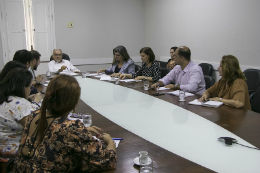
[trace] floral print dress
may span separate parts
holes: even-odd
[[[49,125],[41,142],[32,142],[32,136],[28,136],[29,132],[30,125],[33,119],[38,113],[33,113],[32,115],[28,116],[24,130],[22,136],[21,141],[18,152],[18,156],[15,160],[13,173],[14,172],[24,173],[31,172],[87,172],[102,171],[110,169],[114,169],[116,166],[116,154],[113,150],[109,150],[103,147],[101,143],[92,137],[92,136],[84,125],[80,120],[69,120],[65,118],[60,117],[53,120]],[[22,153],[23,148],[28,149],[28,146],[32,146],[35,148],[34,153],[30,158]]]
[[[5,102],[0,105],[0,162],[7,162],[8,160],[16,155],[20,141],[20,140],[22,133],[23,126],[22,125],[19,121],[25,117],[31,114],[31,113],[39,108],[39,106],[32,104],[27,100],[24,98],[13,96],[9,96],[8,101],[11,101],[9,102]]]

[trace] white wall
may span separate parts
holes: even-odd
[[[139,56],[139,50],[144,46],[144,2],[141,0],[74,0],[76,1],[68,0],[54,0],[55,22],[57,48],[61,48],[66,53],[73,59],[92,59],[91,62],[100,60],[102,64],[102,58],[112,58],[112,49],[119,45],[125,46],[131,56]],[[67,22],[73,22],[74,26],[73,28],[67,28]]]
[[[259,18],[260,14],[260,0],[144,0],[145,4],[145,46],[151,46],[156,55],[157,59],[163,56],[169,56],[169,51],[170,47],[184,45],[189,47],[192,53],[190,57],[194,60],[220,64],[219,63],[223,55],[231,54],[235,56],[239,59],[240,65],[253,68],[260,68],[260,57],[259,53],[260,39],[260,22]]]

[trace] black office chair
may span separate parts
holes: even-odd
[[[203,74],[208,76],[212,76],[213,70],[213,66],[210,64],[206,63],[202,63],[198,65],[202,68]]]
[[[167,75],[170,71],[170,69],[166,68],[160,68],[161,74],[161,78],[162,78]]]
[[[139,65],[135,64],[135,72],[137,72],[141,67]]]
[[[215,79],[211,76],[204,75],[204,79],[206,84],[206,89],[207,89],[214,85],[215,83]]]
[[[252,102],[251,100],[251,105],[252,111],[259,113],[260,113],[260,86],[255,93],[253,95]]]
[[[160,63],[160,67],[162,68],[166,68],[167,64],[167,62],[160,61],[156,61]]]
[[[67,54],[63,53],[62,54],[62,59],[64,59],[70,61],[70,58]],[[53,59],[52,55],[50,58],[50,61],[54,60]]]
[[[260,70],[256,69],[248,69],[243,72],[247,80],[246,81],[248,88],[249,94],[250,96],[253,92],[257,92],[256,91],[260,86]]]

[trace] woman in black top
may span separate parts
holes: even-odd
[[[156,82],[160,79],[161,75],[160,70],[160,64],[155,60],[155,56],[151,48],[149,47],[145,47],[140,50],[140,54],[142,62],[142,67],[135,73],[131,75],[132,74],[122,74],[120,75],[120,79],[130,78],[134,78],[136,80],[141,80],[145,79],[151,81]]]

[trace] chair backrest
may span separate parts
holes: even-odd
[[[137,72],[141,67],[139,65],[135,64],[135,72]]]
[[[202,68],[203,74],[208,76],[212,76],[213,70],[213,66],[210,64],[206,63],[202,63],[198,65]]]
[[[204,77],[206,85],[206,89],[207,89],[214,85],[215,83],[215,79],[211,76],[204,75]]]
[[[70,61],[70,58],[67,54],[63,53],[62,54],[62,59],[64,59]],[[50,58],[50,61],[54,60],[53,59],[52,55]]]
[[[170,71],[168,68],[160,68],[161,75],[161,79],[162,78],[167,75]]]
[[[247,80],[246,79],[247,86],[248,84],[248,88],[249,94],[250,94],[256,91],[260,86],[260,70],[256,69],[248,69],[243,72]]]
[[[167,64],[167,62],[160,61],[156,61],[159,62],[161,68],[166,68]]]
[[[260,86],[254,94],[251,102],[251,107],[254,112],[260,113]]]

